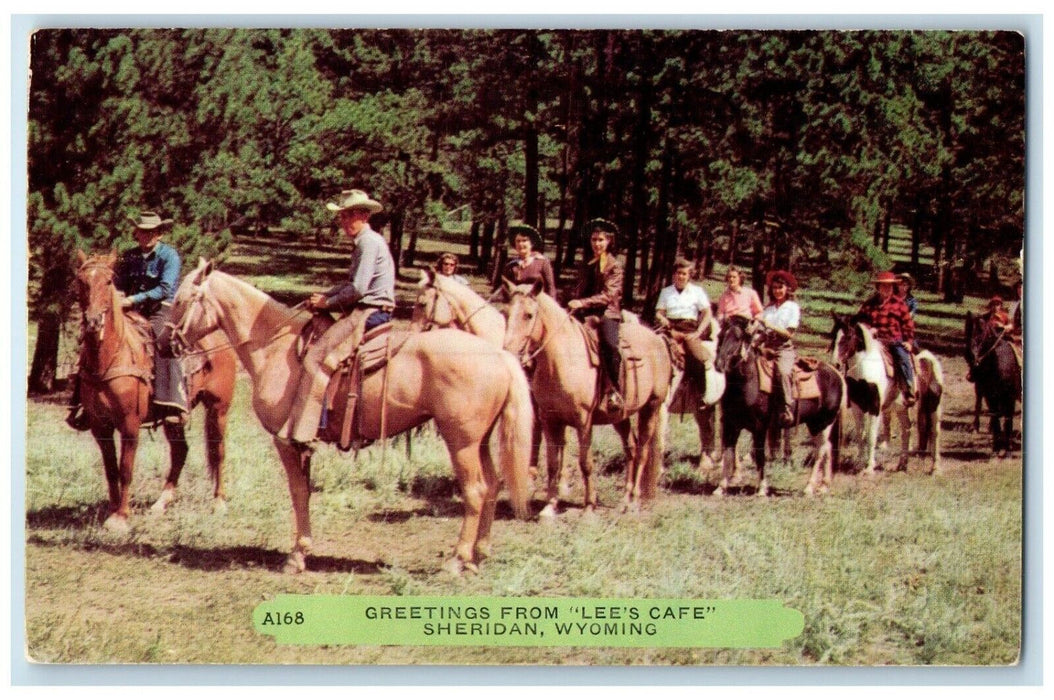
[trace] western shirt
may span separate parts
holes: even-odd
[[[126,295],[134,307],[149,315],[164,302],[171,302],[175,295],[180,279],[181,260],[175,249],[164,242],[158,242],[150,251],[145,254],[137,247],[123,254],[117,266],[114,283],[118,290]]]
[[[710,309],[710,301],[704,289],[700,286],[688,282],[683,290],[678,291],[675,285],[666,286],[660,293],[655,309],[665,311],[666,317],[670,320],[697,320],[702,312]]]
[[[348,311],[356,305],[383,307],[393,307],[395,303],[394,291],[396,274],[394,259],[383,237],[367,225],[355,238],[352,253],[348,281],[333,287],[325,293],[325,308],[344,311]]]

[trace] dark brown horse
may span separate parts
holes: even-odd
[[[109,491],[109,512],[104,528],[127,533],[131,487],[140,428],[151,420],[150,406],[153,363],[148,330],[121,309],[119,293],[114,285],[115,253],[88,256],[78,250],[79,267],[76,277],[76,291],[83,318],[83,339],[80,357],[81,397],[93,436],[101,450]],[[206,354],[197,362],[201,369],[188,373],[191,406],[202,404],[206,409],[205,433],[208,466],[213,482],[216,508],[223,509],[225,501],[223,486],[224,437],[227,414],[233,396],[236,361],[233,351],[220,345],[222,339],[218,335],[203,339],[198,351]],[[161,513],[174,500],[176,486],[188,452],[184,426],[165,422],[162,427],[170,446],[170,468],[162,493],[151,509]],[[120,457],[118,461],[114,431],[120,434]]]

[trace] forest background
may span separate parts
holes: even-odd
[[[965,294],[1009,290],[1023,244],[1025,157],[1025,50],[1023,34],[1005,31],[769,31],[282,29],[44,29],[32,36],[28,166],[29,316],[37,331],[29,379],[30,394],[56,388],[59,338],[76,305],[68,291],[77,249],[100,250],[131,244],[128,216],[150,207],[177,221],[171,240],[189,262],[204,254],[221,259],[235,235],[274,231],[331,241],[337,235],[322,203],[349,186],[365,188],[387,205],[381,222],[402,267],[420,264],[419,239],[457,223],[469,231],[468,265],[492,277],[506,255],[505,228],[518,220],[540,227],[557,273],[573,269],[586,245],[581,224],[599,215],[619,223],[627,272],[626,302],[647,312],[680,254],[696,260],[705,275],[716,263],[745,265],[758,288],[766,270],[785,267],[814,287],[862,293],[873,270],[890,268],[889,243],[893,221],[911,230],[911,255],[900,266],[951,303]]]

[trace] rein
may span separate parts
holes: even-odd
[[[983,360],[993,353],[1003,339],[1007,331],[1007,330],[1004,326],[999,332],[986,351],[977,358],[974,361],[975,366],[979,366]]]
[[[184,351],[180,353],[180,357],[188,357],[205,356],[228,349],[235,349],[253,342],[260,342],[262,347],[268,345],[280,338],[293,333],[290,329],[276,333],[264,341],[255,341],[250,338],[238,343],[227,342],[212,348],[192,351]],[[182,330],[173,321],[166,321],[165,326],[171,330],[173,337],[184,347],[189,346]],[[300,308],[305,303],[303,301],[290,308],[290,312],[275,326],[280,328],[305,309]],[[198,303],[202,303],[200,297],[193,300]]]
[[[432,286],[436,293],[437,297],[441,296],[445,299],[453,314],[457,323],[467,331],[469,322],[475,314],[489,306],[498,293],[502,291],[500,287],[496,290],[471,312],[463,316],[459,305],[451,302],[451,294]],[[426,319],[426,326],[425,330],[429,330],[437,325],[435,320],[437,308],[437,304],[433,302],[430,315]]]
[[[533,352],[527,353],[531,340],[540,318],[541,314],[539,304],[539,313],[535,314],[530,327],[528,331],[525,335],[524,343],[519,354],[521,358],[521,366],[526,367],[543,351],[556,334],[556,332],[562,330],[563,325],[571,322],[572,316],[570,313],[565,314],[563,322],[556,328],[551,331],[546,331],[546,337]]]

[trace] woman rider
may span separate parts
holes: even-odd
[[[794,424],[792,382],[793,369],[796,358],[796,352],[792,340],[793,335],[800,323],[801,311],[799,305],[792,298],[797,286],[796,280],[789,272],[781,270],[773,270],[766,277],[766,285],[768,289],[769,303],[763,310],[758,318],[766,328],[765,345],[776,354],[775,373],[781,389],[781,403],[779,407],[779,422],[782,427],[789,427]]]
[[[535,228],[525,224],[517,224],[509,228],[513,249],[515,254],[506,265],[503,272],[504,277],[515,284],[532,284],[537,281],[541,281],[543,291],[551,297],[556,298],[555,280],[550,262],[542,252],[543,244],[541,236]]]

